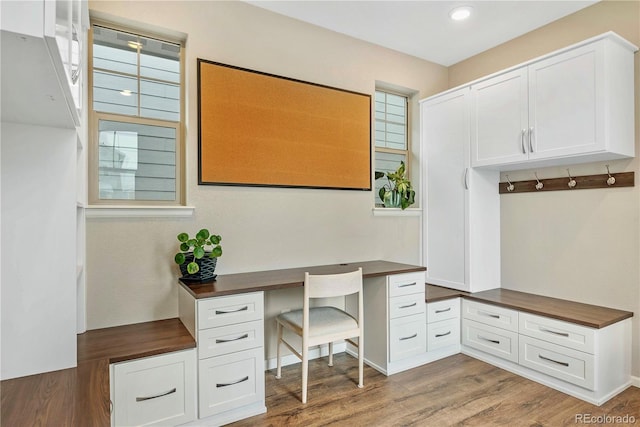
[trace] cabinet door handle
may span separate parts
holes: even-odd
[[[397,287],[402,288],[411,286],[414,286],[418,283],[416,282],[411,282],[413,283],[402,284]]]
[[[413,307],[417,305],[417,303],[415,302],[413,303],[408,305],[400,306],[399,308],[401,309]]]
[[[478,338],[495,344],[500,344],[500,342],[499,340],[495,340],[483,337],[483,336],[478,335]]]
[[[223,343],[231,342],[240,340],[248,338],[250,336],[247,334],[245,334],[241,336],[236,338],[228,339],[217,339],[215,340],[216,344]]]
[[[216,315],[227,314],[243,311],[247,311],[249,307],[247,306],[245,306],[235,310],[230,310],[226,311],[222,310],[216,310],[215,313]]]
[[[569,333],[555,331],[547,329],[541,327],[538,329],[542,332],[554,334],[559,336],[568,337],[569,337]]]
[[[567,367],[569,366],[569,363],[567,362],[562,362],[549,358],[545,357],[541,355],[538,355],[538,358],[547,361],[560,365]]]
[[[412,335],[411,336],[399,338],[400,341],[405,340],[407,340],[412,339],[417,337],[417,333],[416,333]]]
[[[440,310],[436,310],[435,313],[437,314],[447,312],[451,310],[451,307],[448,308]]]
[[[239,380],[233,382],[227,383],[220,383],[216,384],[217,389],[218,388],[225,387],[237,384],[248,380],[249,378],[249,376],[245,376],[245,377]]]
[[[170,390],[156,395],[143,397],[136,397],[136,402],[139,402],[153,399],[169,395],[170,394],[175,393],[178,389],[174,388]]]
[[[525,154],[527,153],[525,143],[526,129],[522,129],[521,137],[521,141],[522,153]]]
[[[469,188],[468,178],[468,174],[469,168],[465,168],[464,179],[464,186],[467,191]]]
[[[486,316],[497,319],[500,319],[500,316],[498,315],[493,314],[481,311],[479,311],[478,314]]]
[[[533,127],[530,127],[529,132],[529,144],[530,152],[533,153],[534,151],[533,144],[533,140],[532,142],[534,129]]]
[[[437,338],[446,336],[451,334],[451,331],[448,331],[448,332],[440,334],[436,334],[435,337]]]

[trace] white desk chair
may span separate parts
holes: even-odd
[[[362,267],[357,270],[349,273],[324,275],[311,275],[305,272],[303,309],[283,313],[277,316],[277,379],[281,378],[281,343],[285,344],[296,356],[302,360],[302,403],[306,403],[307,399],[308,367],[308,358],[309,348],[315,346],[329,343],[329,366],[333,366],[333,341],[345,340],[358,348],[359,374],[358,388],[363,388],[363,360],[364,356],[363,325]],[[356,319],[344,311],[334,307],[309,307],[309,301],[313,298],[324,298],[349,295],[358,293],[358,318]],[[302,352],[300,353],[283,338],[283,327],[302,337]],[[357,343],[351,339],[358,337]]]

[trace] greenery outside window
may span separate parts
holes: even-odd
[[[91,204],[127,205],[184,205],[184,198],[183,97],[183,50],[180,43],[149,37],[120,29],[94,24],[91,31],[90,74],[90,95],[91,119],[89,126],[91,145],[90,153],[89,194]]]
[[[396,171],[402,162],[404,162],[408,176],[410,168],[410,149],[408,133],[408,96],[381,90],[376,90],[375,95],[375,171],[384,173]],[[387,182],[385,178],[375,180],[375,206],[382,206],[382,202],[378,196],[379,189]]]

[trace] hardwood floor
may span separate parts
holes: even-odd
[[[335,357],[333,369],[326,366],[326,358],[310,361],[308,403],[304,406],[300,401],[300,363],[282,368],[282,379],[276,381],[273,370],[266,373],[267,413],[235,423],[232,426],[315,426],[339,424],[351,426],[439,426],[461,425],[470,426],[557,426],[587,424],[587,420],[598,425],[640,425],[640,388],[631,387],[600,407],[585,402],[467,356],[460,354],[388,377],[365,365],[365,389],[357,389],[357,360],[341,353]]]
[[[555,426],[587,424],[587,417],[596,425],[640,425],[640,388],[631,387],[600,407],[595,406],[467,356],[460,354],[388,377],[365,365],[365,388],[357,389],[357,360],[343,353],[335,356],[333,369],[326,366],[326,358],[311,361],[309,375],[309,400],[305,406],[300,401],[300,364],[283,367],[281,380],[275,380],[273,371],[266,372],[267,413],[238,422],[233,426],[306,426],[343,425],[350,426],[447,426],[454,425],[477,426]],[[109,426],[108,403],[103,397],[108,395],[108,378],[86,374],[83,369],[95,373],[107,373],[107,360],[81,362],[78,368],[2,381],[0,426],[15,427],[49,426],[54,427],[105,427]],[[99,370],[88,363],[103,363]],[[609,417],[598,422],[597,417]]]

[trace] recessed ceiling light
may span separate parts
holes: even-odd
[[[127,89],[120,91],[119,93],[124,96],[130,96],[132,95],[132,91]]]
[[[449,14],[450,18],[455,21],[459,21],[467,19],[471,15],[472,11],[472,7],[468,6],[463,6],[452,9]]]
[[[133,49],[137,49],[142,47],[142,44],[139,42],[134,41],[130,41],[127,43],[129,47]]]

